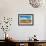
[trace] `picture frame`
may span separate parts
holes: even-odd
[[[34,15],[32,14],[18,14],[18,25],[21,26],[30,26],[34,25]]]

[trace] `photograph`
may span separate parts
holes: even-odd
[[[34,21],[33,23],[34,20],[32,19],[34,19],[33,14],[18,14],[18,25],[26,26],[30,26],[33,25]]]

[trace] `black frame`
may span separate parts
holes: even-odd
[[[34,24],[34,14],[22,14],[18,14],[18,25],[21,26],[33,26]],[[30,15],[31,16],[32,15],[32,24],[27,24],[23,25],[19,23],[19,16],[23,16],[23,15],[27,16],[25,15]]]

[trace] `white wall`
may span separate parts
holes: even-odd
[[[46,6],[42,7],[38,8],[35,8],[31,7],[28,0],[0,0],[0,15],[1,17],[5,16],[8,17],[12,17],[13,19],[12,25],[10,31],[8,31],[10,34],[11,35],[17,40],[26,40],[30,37],[31,37],[35,34],[36,34],[38,39],[41,40],[42,40],[46,39],[45,36],[46,32],[45,34],[46,30],[45,26],[46,27],[45,23],[46,25],[45,20],[46,22],[45,18],[46,12],[45,14],[46,10],[46,7],[45,9]],[[34,25],[32,26],[18,26],[18,14],[34,14]],[[2,39],[2,36],[0,36],[0,39]],[[0,35],[2,32],[1,30]]]

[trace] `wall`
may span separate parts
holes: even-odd
[[[26,40],[29,39],[29,37],[31,37],[35,34],[37,35],[37,39],[42,40],[46,39],[45,36],[46,33],[45,33],[45,30],[46,30],[45,26],[46,27],[46,25],[45,25],[45,15],[46,15],[45,11],[46,12],[46,6],[40,7],[40,8],[34,8],[30,6],[29,1],[28,0],[0,0],[0,18],[6,16],[6,17],[12,17],[13,19],[12,25],[10,29],[10,31],[7,32],[10,34],[11,37],[13,37],[14,39],[16,38],[16,40]],[[34,14],[34,25],[33,26],[18,26],[18,14]],[[2,35],[1,33],[5,34],[1,30],[0,35]],[[0,39],[2,39],[3,38],[4,39],[4,37],[0,36]],[[12,35],[12,36],[11,35]]]

